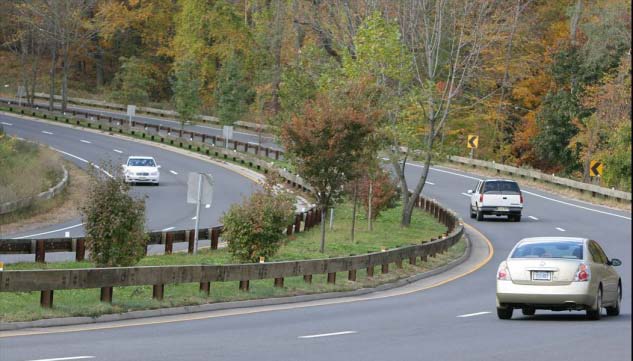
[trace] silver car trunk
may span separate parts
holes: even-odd
[[[581,260],[575,259],[553,258],[528,258],[514,259],[510,258],[507,262],[509,273],[513,283],[518,284],[543,285],[566,285],[573,281]]]

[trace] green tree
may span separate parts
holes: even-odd
[[[110,177],[96,172],[92,174],[89,192],[85,203],[81,208],[82,218],[86,232],[86,246],[89,251],[91,259],[100,267],[121,266],[130,266],[136,264],[144,255],[148,236],[144,229],[145,217],[145,199],[132,197],[129,193],[129,187],[119,172],[115,172],[111,167],[100,167],[104,169],[109,169]]]
[[[269,258],[276,254],[281,245],[284,238],[283,230],[292,222],[294,215],[294,204],[293,197],[287,193],[275,194],[268,186],[265,190],[254,193],[240,205],[233,205],[223,216],[221,221],[224,225],[223,238],[227,239],[229,252],[236,258],[243,262],[257,262],[260,257]]]
[[[176,64],[174,77],[172,80],[172,89],[173,95],[172,100],[175,106],[182,129],[186,123],[193,121],[197,117],[200,112],[201,107],[200,90],[200,81],[197,76],[197,65],[193,59],[186,59],[181,63]]]
[[[151,78],[148,65],[142,60],[134,56],[128,58],[120,57],[121,66],[113,81],[113,90],[111,94],[111,98],[116,101],[124,104],[145,105],[149,100],[149,89],[154,86],[154,80]]]
[[[243,65],[238,56],[234,55],[225,62],[219,72],[218,77],[218,84],[215,92],[216,106],[216,115],[222,124],[229,125],[233,125],[246,112],[249,102],[252,102],[254,94],[245,80]]]

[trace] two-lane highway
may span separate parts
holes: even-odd
[[[424,194],[458,212],[465,222],[475,227],[488,237],[494,246],[494,258],[482,268],[466,276],[427,290],[388,297],[333,302],[308,307],[298,304],[275,310],[240,310],[191,316],[194,320],[164,323],[157,319],[140,320],[135,326],[0,338],[0,359],[10,361],[78,357],[90,357],[96,360],[246,360],[406,360],[568,360],[583,359],[626,360],[631,358],[631,214],[565,198],[523,186],[526,201],[523,220],[518,223],[492,219],[478,222],[469,218],[467,190],[473,188],[479,176],[441,167],[433,167]],[[622,276],[624,292],[621,316],[606,317],[599,321],[586,321],[583,312],[561,312],[537,311],[536,316],[526,317],[517,312],[512,320],[501,321],[495,315],[495,273],[499,263],[520,238],[549,235],[581,236],[599,240],[610,257],[620,258],[624,263],[618,270]],[[422,169],[418,166],[407,166],[407,175],[412,185]]]

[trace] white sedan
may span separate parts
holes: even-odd
[[[615,258],[609,259],[596,241],[582,238],[560,237],[537,237],[523,239],[517,243],[506,260],[501,263],[497,272],[496,293],[498,318],[507,319],[512,317],[513,309],[521,309],[524,315],[533,315],[536,309],[546,309],[555,311],[572,310],[585,310],[589,319],[599,320],[604,307],[608,316],[617,316],[620,312],[620,304],[622,297],[622,282],[614,267],[621,265],[621,261]]]
[[[127,161],[126,164],[122,165],[123,171],[126,183],[146,183],[159,185],[160,177],[159,167],[153,157],[137,156],[130,156]]]

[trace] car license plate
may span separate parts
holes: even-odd
[[[550,281],[551,279],[551,272],[545,271],[533,271],[532,274],[532,280],[546,281]]]
[[[497,211],[500,211],[505,212],[509,211],[509,208],[503,207],[497,207]]]

